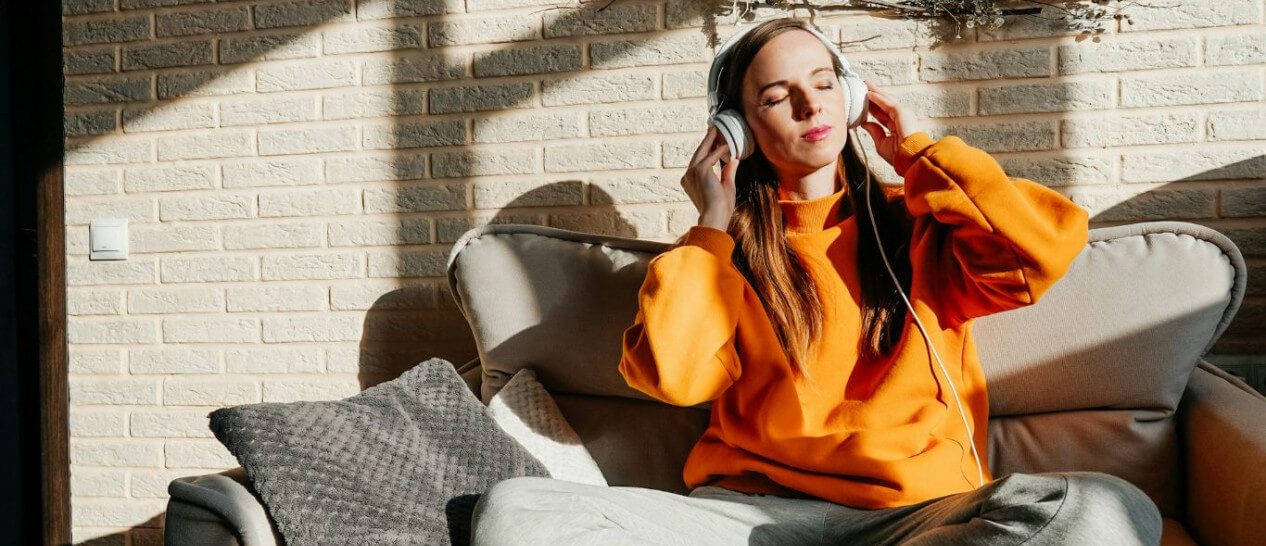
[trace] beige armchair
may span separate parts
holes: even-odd
[[[997,478],[1012,472],[1096,470],[1126,478],[1150,495],[1165,518],[1163,544],[1257,545],[1266,534],[1266,397],[1202,358],[1227,327],[1239,307],[1246,285],[1246,267],[1234,243],[1218,232],[1191,222],[1159,221],[1092,229],[1089,242],[1066,275],[1034,305],[974,320],[972,330],[990,388],[989,466]],[[519,368],[534,368],[612,485],[633,485],[687,493],[680,474],[686,455],[707,424],[710,403],[685,408],[662,403],[626,386],[617,370],[621,335],[636,313],[636,296],[651,257],[667,248],[667,243],[580,233],[536,225],[494,224],[469,230],[453,247],[449,261],[449,285],[476,338],[479,356],[458,368],[485,404]],[[168,544],[270,546],[281,543],[241,467],[226,472],[173,479],[166,523]]]

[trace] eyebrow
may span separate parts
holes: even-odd
[[[787,82],[787,80],[779,80],[767,84],[763,86],[758,90],[758,94],[763,92],[767,89],[774,86],[781,85],[785,85]],[[822,66],[817,68],[810,72],[810,77],[822,71],[832,71],[834,67],[828,66]]]

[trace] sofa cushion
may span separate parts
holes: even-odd
[[[1212,229],[1192,223],[1164,221],[1091,229],[1090,241],[1063,278],[1034,305],[980,318],[971,323],[973,341],[986,372],[990,405],[990,463],[996,477],[1011,472],[1095,470],[1123,477],[1149,494],[1165,517],[1182,517],[1182,474],[1175,412],[1195,366],[1231,322],[1242,298],[1247,273],[1241,255],[1230,240]]]
[[[551,478],[602,486],[608,485],[596,463],[551,396],[536,379],[533,370],[526,368],[518,371],[501,390],[494,395],[488,406],[490,412],[495,422],[522,446],[545,465]]]
[[[627,386],[616,367],[621,354],[620,337],[636,313],[636,292],[646,273],[646,261],[665,248],[667,243],[575,232],[552,227],[523,224],[489,224],[467,231],[453,246],[447,263],[451,294],[472,328],[482,367],[481,398],[485,403],[521,368],[531,368],[550,392],[625,397],[655,401],[650,397]]]
[[[209,417],[212,431],[242,465],[286,543],[292,546],[324,544],[447,544],[468,542],[471,511],[476,501],[493,483],[516,476],[548,476],[545,467],[493,422],[492,418],[449,361],[434,357],[389,380],[342,400],[247,404],[214,410]]]

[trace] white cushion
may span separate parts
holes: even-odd
[[[530,368],[521,368],[490,401],[488,407],[494,420],[549,470],[551,477],[576,482],[604,486],[608,485],[599,467],[575,431],[566,420],[550,394],[537,379],[535,373]]]

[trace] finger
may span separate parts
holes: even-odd
[[[723,154],[729,154],[729,144],[722,139],[720,145],[703,158],[703,164],[710,168],[719,161]]]
[[[873,117],[885,125],[891,125],[892,117],[876,100],[869,100],[869,110]]]
[[[862,129],[868,133],[873,139],[878,140],[884,134],[878,123],[871,121],[867,121],[862,124]]]
[[[887,92],[879,86],[875,85],[875,81],[866,80],[866,89],[876,92],[881,95],[888,96]]]
[[[704,138],[693,154],[691,162],[692,164],[700,161],[712,149],[712,145],[716,139],[717,133],[716,125],[711,125],[706,133]]]
[[[871,90],[868,94],[869,101],[886,114],[890,115],[895,113],[896,104],[894,100],[880,93]]]
[[[866,79],[867,88],[873,93],[881,95],[885,97],[890,97],[885,90],[881,88],[872,82]]]
[[[880,142],[887,136],[883,127],[879,124],[875,122],[865,122],[863,125],[863,129],[867,131],[875,142]]]
[[[740,160],[736,158],[727,162],[723,169],[722,177],[721,178],[722,184],[728,187],[734,183],[736,173]]]

